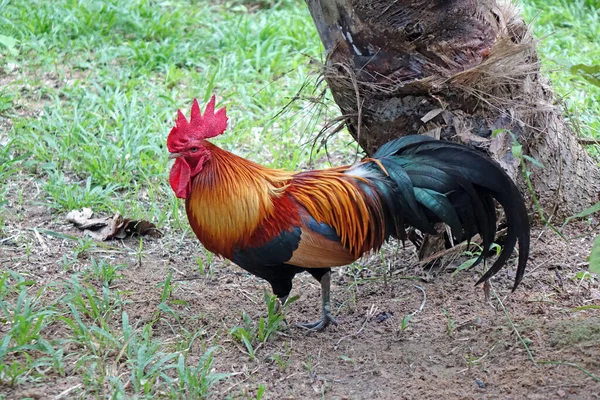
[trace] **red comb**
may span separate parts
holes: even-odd
[[[223,133],[226,129],[228,120],[225,107],[220,109],[215,112],[215,96],[213,95],[206,107],[204,114],[202,116],[197,99],[194,99],[191,110],[190,120],[188,121],[182,112],[178,109],[178,114],[175,125],[170,132],[167,141],[167,147],[170,152],[180,151],[183,146],[190,140],[194,139],[198,140],[210,138],[217,136]]]

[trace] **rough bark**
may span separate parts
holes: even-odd
[[[578,143],[576,137],[553,102],[553,91],[540,72],[535,41],[513,4],[484,0],[305,0],[326,50],[325,78],[352,134],[367,153],[372,154],[380,145],[393,138],[418,133],[461,142],[488,151],[527,192],[518,161],[511,153],[513,141],[510,131],[523,146],[525,152],[544,165],[544,169],[528,165],[534,190],[545,210],[557,217],[571,215],[597,202],[600,191],[600,172],[596,163]]]

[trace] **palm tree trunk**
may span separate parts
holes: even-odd
[[[558,218],[574,214],[598,201],[600,190],[600,171],[596,163],[578,143],[576,136],[563,118],[547,80],[541,75],[534,38],[512,3],[484,0],[306,0],[326,52],[324,75],[334,99],[345,117],[348,129],[365,151],[370,155],[381,145],[392,138],[418,133],[461,142],[485,151],[498,161],[521,186],[524,193],[529,193],[520,164],[511,151],[515,137],[523,146],[524,153],[537,160],[544,168],[526,162],[534,192],[548,215]]]

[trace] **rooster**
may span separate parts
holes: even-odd
[[[283,305],[291,290],[293,277],[304,270],[320,282],[322,294],[322,315],[320,321],[300,325],[310,330],[322,330],[331,323],[337,324],[331,313],[330,300],[331,267],[347,265],[369,252],[377,251],[388,238],[406,239],[405,227],[411,226],[425,233],[436,233],[435,224],[442,222],[449,226],[454,240],[459,241],[480,234],[484,249],[489,249],[496,234],[496,213],[494,199],[503,207],[508,227],[504,247],[493,265],[477,282],[485,282],[504,266],[518,241],[519,248],[518,265],[513,290],[519,285],[524,273],[529,251],[530,236],[528,216],[522,195],[508,175],[490,158],[465,146],[420,135],[413,135],[391,141],[379,148],[374,155],[354,165],[313,171],[295,172],[267,168],[217,147],[207,140],[224,133],[228,121],[225,108],[215,111],[215,99],[213,95],[202,115],[198,102],[194,100],[189,121],[180,110],[167,140],[169,159],[175,159],[168,179],[177,198],[184,199],[189,222],[197,237],[207,250],[230,260],[248,272],[267,281]],[[476,262],[485,258],[487,252],[483,251]]]

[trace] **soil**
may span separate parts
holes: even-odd
[[[360,267],[346,267],[335,270],[332,281],[333,310],[339,324],[320,332],[308,333],[292,324],[319,318],[320,296],[319,284],[306,274],[296,277],[293,292],[301,297],[285,311],[290,326],[256,349],[256,360],[251,360],[244,347],[229,334],[232,327],[243,324],[242,312],[255,321],[267,314],[262,292],[270,287],[229,262],[213,259],[208,272],[199,273],[197,258],[209,263],[199,243],[190,235],[172,234],[168,226],[160,227],[166,235],[159,239],[144,239],[142,259],[137,256],[138,238],[109,242],[118,251],[96,247],[82,254],[79,261],[66,270],[61,266],[63,254],[72,255],[76,241],[34,232],[33,227],[80,237],[81,233],[64,220],[64,216],[41,206],[10,204],[0,250],[0,264],[30,275],[38,287],[67,280],[92,258],[106,257],[114,264],[127,265],[110,288],[121,293],[130,321],[140,326],[151,321],[160,301],[162,288],[158,285],[171,270],[175,284],[170,303],[181,317],[179,323],[167,315],[155,322],[153,335],[163,343],[176,344],[187,332],[202,332],[191,351],[194,359],[204,354],[202,344],[219,346],[213,367],[215,371],[234,374],[212,388],[213,398],[255,398],[260,383],[265,385],[264,399],[299,399],[310,398],[343,399],[599,399],[600,382],[581,370],[600,376],[600,309],[586,306],[600,305],[599,279],[582,278],[581,272],[589,269],[586,261],[594,236],[587,225],[569,225],[565,230],[568,244],[548,229],[534,228],[531,258],[522,285],[510,294],[515,267],[504,269],[492,282],[489,300],[482,286],[473,286],[481,269],[450,274],[465,258],[453,260],[444,270],[424,270],[417,264],[414,247],[391,244],[383,253],[363,260]],[[82,382],[74,370],[64,376],[26,385],[0,387],[9,398],[51,398]],[[527,343],[536,363],[530,358],[523,343]],[[496,291],[507,313],[495,296]],[[513,322],[522,339],[516,336]]]

